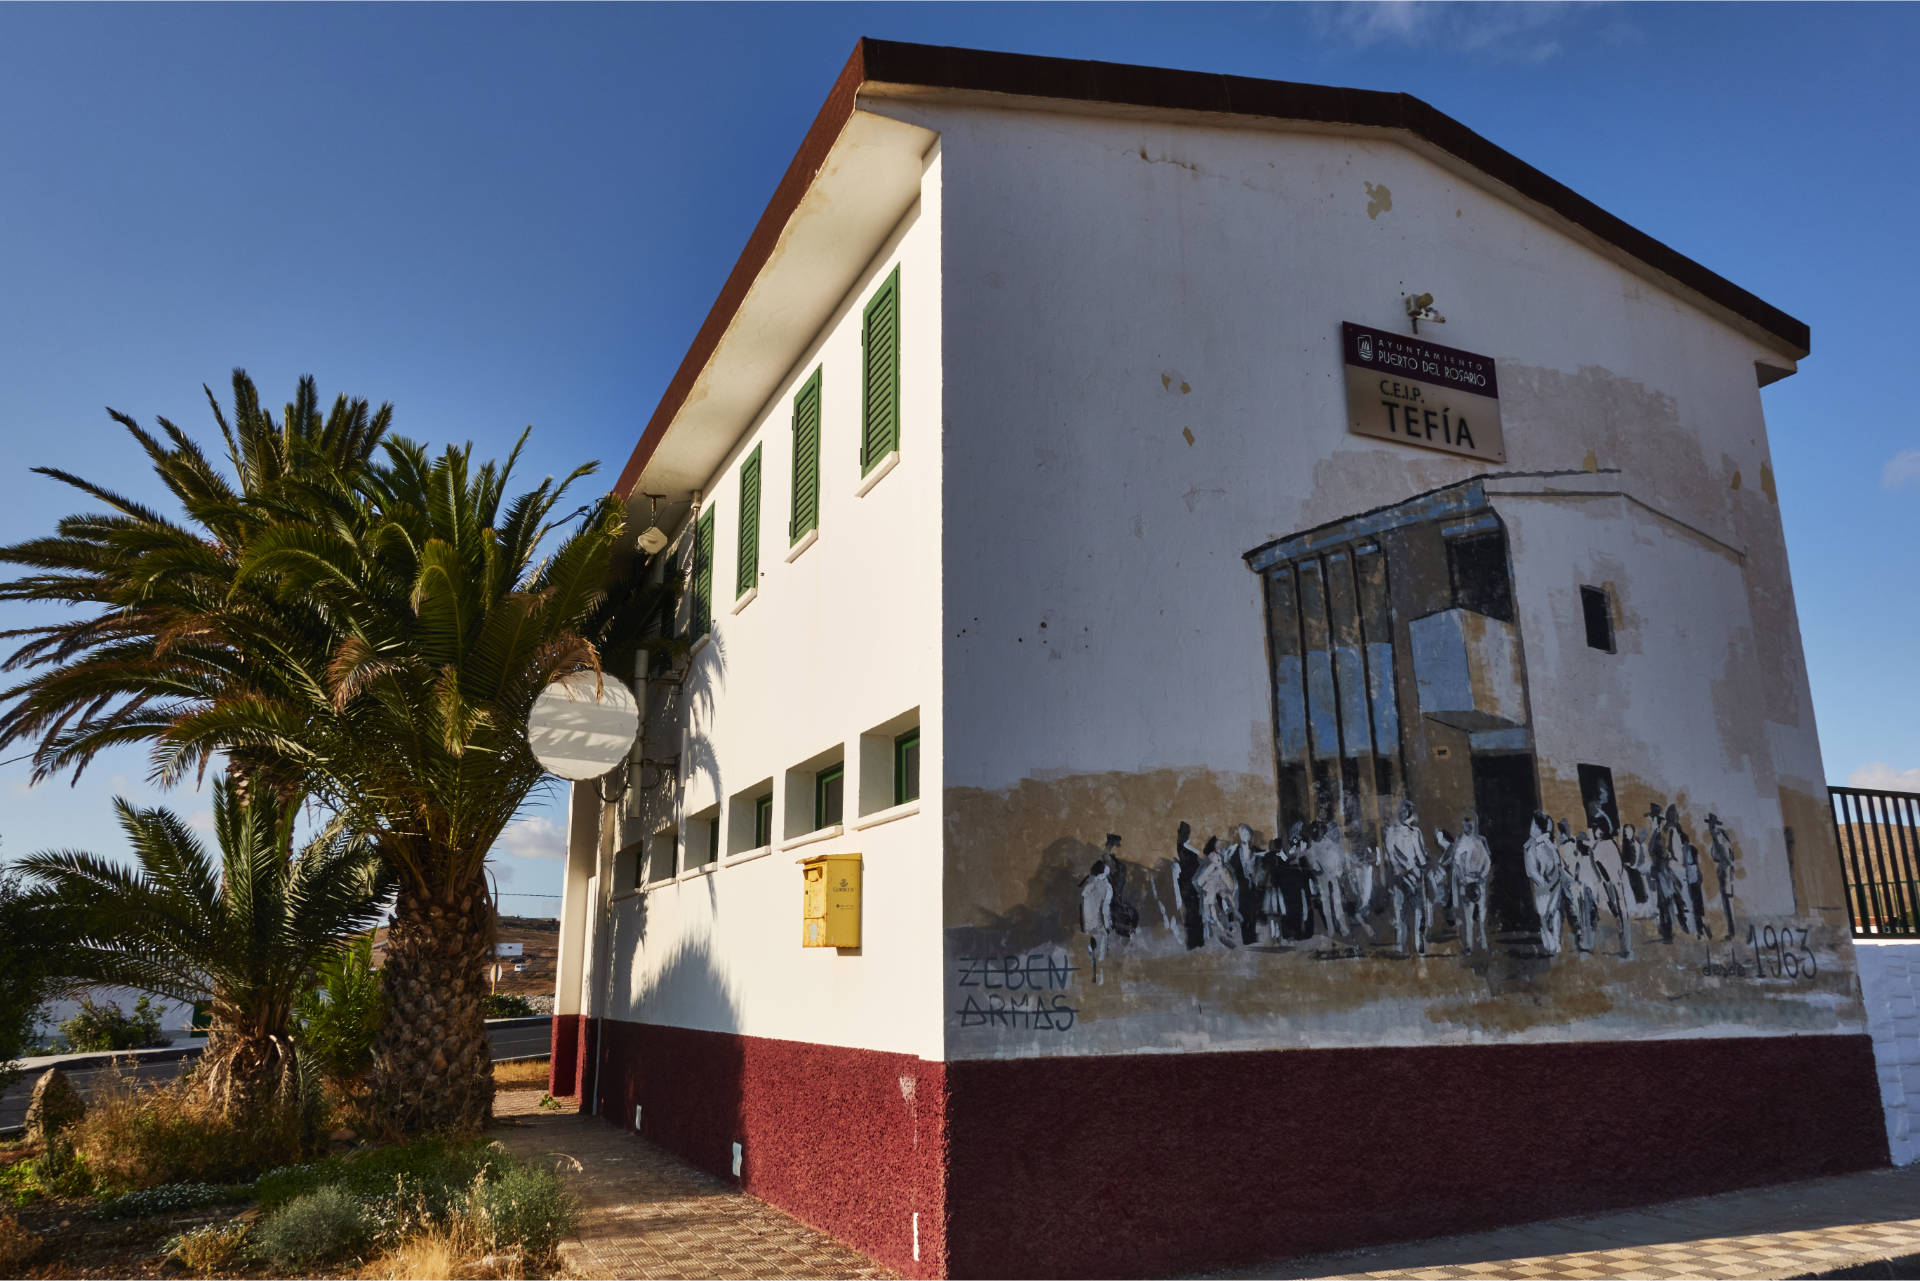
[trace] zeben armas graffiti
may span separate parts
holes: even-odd
[[[1265,789],[1249,778],[1195,791],[1196,770],[1154,778],[1034,781],[1001,807],[1044,814],[1023,827],[1043,841],[1028,908],[949,930],[949,1014],[960,1055],[1701,1034],[1716,1030],[1838,1031],[1859,1017],[1835,930],[1821,916],[1747,909],[1742,838],[1711,808],[1694,809],[1687,780],[1628,779],[1629,811],[1606,761],[1540,761],[1506,525],[1484,489],[1470,482],[1269,544],[1246,556],[1262,580],[1275,767]],[[1091,839],[1046,825],[1066,813],[1115,820],[1087,805],[1106,795],[1136,821]],[[1606,600],[1588,602],[1588,644],[1614,645]],[[1136,791],[1167,797],[1158,826],[1140,824]],[[1540,802],[1547,772],[1569,809],[1553,814]],[[1277,800],[1269,821],[1247,803],[1262,792]],[[1190,808],[1198,795],[1240,812]]]

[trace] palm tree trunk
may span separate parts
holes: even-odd
[[[409,886],[401,891],[387,945],[383,979],[390,1003],[387,1018],[374,1044],[373,1115],[384,1126],[402,1133],[443,1130],[476,1131],[491,1121],[493,1083],[485,1023],[486,967],[493,934],[492,908],[478,875],[467,886],[435,892]]]
[[[225,1017],[217,998],[206,1046],[195,1069],[195,1077],[223,1118],[243,1124],[257,1139],[281,1141],[286,1147],[288,1160],[298,1156],[300,1141],[300,1081],[295,1046],[287,1033],[266,1034]]]

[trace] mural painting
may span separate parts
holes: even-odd
[[[1263,586],[1274,766],[1269,779],[1194,771],[1030,782],[1008,797],[949,795],[951,832],[1019,823],[1041,865],[1024,904],[949,928],[951,1021],[959,1054],[1577,1038],[1602,1034],[1675,1035],[1842,1030],[1858,1017],[1836,927],[1774,888],[1759,910],[1748,911],[1742,838],[1714,811],[1693,808],[1685,782],[1627,778],[1628,808],[1609,763],[1539,761],[1505,524],[1484,490],[1465,484],[1267,545],[1245,556]],[[1046,823],[1091,812],[1115,824],[1096,845]],[[1541,795],[1546,777],[1567,809],[1551,813]],[[1589,644],[1614,643],[1588,619]],[[1140,826],[1144,795],[1163,804]]]

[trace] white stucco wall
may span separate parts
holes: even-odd
[[[947,486],[980,499],[955,510],[946,528],[948,613],[969,629],[947,640],[947,688],[969,691],[969,716],[948,726],[948,784],[1005,787],[1034,770],[1138,769],[1203,760],[1267,771],[1266,670],[1258,642],[1259,585],[1239,556],[1269,540],[1494,469],[1483,464],[1347,434],[1338,327],[1342,319],[1404,331],[1403,294],[1430,290],[1449,321],[1421,336],[1498,358],[1510,472],[1613,467],[1640,493],[1724,534],[1751,508],[1777,532],[1778,516],[1758,485],[1767,454],[1752,342],[1477,187],[1391,142],[1042,113],[948,108],[935,117],[952,183],[947,200]],[[1804,695],[1780,694],[1812,735]],[[1392,193],[1384,210],[1367,186]]]
[[[1242,554],[1262,544],[1480,475],[1610,472],[1614,484],[1733,552],[1688,552],[1626,513],[1583,555],[1596,572],[1609,554],[1635,571],[1630,605],[1650,652],[1604,672],[1583,662],[1569,565],[1517,582],[1532,661],[1540,764],[1596,761],[1582,744],[1611,736],[1704,842],[1707,811],[1734,822],[1754,907],[1795,912],[1783,829],[1799,833],[1798,908],[1814,926],[1824,985],[1851,967],[1825,829],[1818,747],[1773,488],[1755,363],[1779,354],[1489,190],[1389,139],[902,101],[900,116],[939,129],[946,172],[944,479],[950,502],[944,529],[950,931],[1059,920],[1057,945],[1084,957],[1073,889],[1110,829],[1139,857],[1166,859],[1179,818],[1218,834],[1240,820],[1271,828],[1274,765],[1261,585]],[[1497,466],[1348,433],[1340,322],[1405,332],[1404,296],[1430,291],[1448,322],[1419,336],[1497,359],[1507,460]],[[1515,543],[1571,555],[1582,518],[1512,504]],[[1803,1029],[1857,1030],[1858,1007],[1835,988],[1810,998]],[[1189,1035],[1168,1023],[1166,1046],[1261,1044],[1207,1005],[1207,1030]],[[1486,1035],[1370,1016],[1358,1043]],[[949,1041],[949,1054],[1068,1052],[1067,1040],[1035,1033],[988,1052]],[[1105,1050],[1147,1045],[1133,1033],[1097,1036],[1088,1005],[1074,1038]],[[1206,981],[1182,976],[1162,997],[1170,1010],[1206,1001]],[[1604,704],[1615,726],[1597,731],[1580,713]],[[1018,810],[982,839],[975,818]],[[1606,1029],[1558,1035],[1626,1035],[1630,1016]]]
[[[1920,1160],[1920,942],[1867,942],[1856,942],[1859,973],[1876,1060],[1892,1161],[1899,1166]]]
[[[687,820],[720,805],[723,851],[739,845],[731,798],[773,781],[774,846],[633,890],[630,859],[616,848],[649,832],[603,833],[598,883],[611,888],[610,914],[592,950],[606,961],[588,964],[586,1009],[620,1019],[935,1056],[941,1049],[938,983],[943,702],[939,683],[941,466],[941,166],[937,154],[928,159],[920,199],[845,296],[825,327],[706,485],[704,505],[717,508],[712,636],[694,653],[679,703],[686,716],[677,805],[681,867],[704,841]],[[902,422],[898,465],[860,496],[861,318],[873,291],[897,265],[900,269]],[[801,947],[801,857],[856,851],[864,857],[863,945],[856,951]],[[818,540],[787,560],[792,467],[791,400],[816,367],[823,367]],[[862,803],[862,735],[881,726],[896,733],[918,708],[922,801],[903,812]],[[835,838],[791,843],[789,811],[786,771],[839,748],[845,763],[845,822]],[[740,463],[758,445],[763,450],[758,594],[735,612]],[[864,808],[888,810],[884,821],[868,826]]]

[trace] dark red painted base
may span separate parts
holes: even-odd
[[[580,1078],[582,1065],[588,1061],[588,1056],[584,1051],[589,1021],[578,1014],[554,1015],[552,1026],[550,1070],[548,1093],[556,1098],[583,1097]]]
[[[599,1088],[604,1118],[632,1129],[634,1104],[644,1105],[646,1136],[725,1176],[734,1140],[746,1142],[745,1188],[910,1276],[1152,1276],[1547,1218],[1883,1165],[1888,1158],[1870,1041],[1858,1035],[1606,1043],[1175,1054],[932,1063],[908,1056],[609,1021]],[[921,1260],[912,1260],[912,1213],[919,1212]]]
[[[715,1174],[731,1178],[732,1144],[744,1144],[743,1188],[910,1277],[947,1276],[944,1216],[946,1133],[944,1065],[912,1056],[607,1020],[601,1027],[600,1115],[610,1122],[633,1130],[635,1105],[643,1107],[642,1134]],[[914,1260],[915,1213],[918,1217],[919,1261]]]

